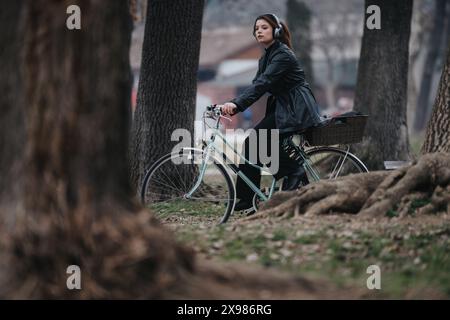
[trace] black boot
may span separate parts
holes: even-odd
[[[253,205],[251,201],[241,199],[240,201],[235,204],[234,211],[240,211],[248,209],[252,207],[253,207]]]
[[[300,166],[297,171],[291,174],[284,178],[283,184],[282,187],[282,191],[290,191],[298,189],[299,187],[307,185],[309,182],[308,178],[303,166]]]

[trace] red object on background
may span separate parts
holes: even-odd
[[[136,109],[137,94],[137,90],[133,88],[132,90],[131,97],[131,104],[132,110],[134,113],[135,107]]]

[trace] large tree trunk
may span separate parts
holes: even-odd
[[[129,198],[131,191],[129,184],[125,154],[127,139],[131,78],[127,56],[131,21],[119,10],[127,10],[127,3],[123,1],[109,7],[97,1],[78,1],[82,11],[82,31],[70,31],[65,26],[66,16],[56,14],[57,10],[65,11],[64,3],[54,3],[50,6],[44,5],[44,1],[33,1],[27,8],[27,14],[25,58],[26,112],[28,128],[28,138],[26,164],[28,176],[26,187],[28,209],[49,212],[49,204],[58,208],[71,210],[88,200],[102,203],[105,199],[114,198],[118,201]],[[111,93],[112,87],[116,91],[115,95]],[[103,21],[111,21],[109,26]]]
[[[312,46],[310,24],[311,26],[311,11],[303,1],[297,0],[287,0],[287,23],[290,29],[292,40],[293,48],[304,69],[307,81],[312,87],[314,84],[313,66],[311,56]]]
[[[23,118],[23,104],[21,88],[21,69],[19,65],[19,47],[22,39],[21,30],[19,23],[23,5],[23,1],[11,1],[5,0],[0,2],[1,9],[0,16],[0,58],[0,156],[0,225],[4,222],[12,221],[13,216],[12,211],[15,206],[20,186],[19,172],[21,171],[23,154],[23,148],[25,140],[25,128]]]
[[[365,25],[358,69],[357,85],[355,96],[355,109],[369,115],[365,138],[362,145],[357,146],[358,153],[371,170],[382,169],[384,160],[408,160],[410,156],[406,115],[408,64],[408,52],[412,6],[412,0],[391,1],[387,0],[366,0],[365,8],[371,5],[378,5],[381,10],[381,29],[369,30]]]
[[[163,155],[171,151],[174,146],[179,141],[171,141],[171,136],[174,130],[183,128],[189,130],[193,139],[195,112],[196,81],[199,59],[202,20],[204,1],[200,0],[193,1],[177,0],[170,1],[156,0],[149,3],[146,21],[137,103],[137,107],[134,116],[131,137],[131,180],[135,187],[139,187],[143,176],[151,164]]]
[[[433,76],[435,69],[436,62],[439,52],[441,49],[441,45],[445,32],[442,31],[445,30],[444,26],[446,10],[445,9],[447,0],[435,0],[435,7],[433,25],[430,35],[429,41],[427,46],[428,50],[423,70],[423,74],[421,78],[421,82],[414,122],[414,131],[419,132],[423,130],[428,120],[430,104],[430,94]]]
[[[82,31],[69,31],[65,25],[66,2],[50,2],[42,0],[27,2],[25,20],[24,75],[26,99],[27,140],[25,161],[26,167],[23,197],[25,212],[19,216],[14,230],[6,244],[7,259],[1,260],[7,267],[0,274],[9,281],[1,285],[0,296],[24,298],[69,297],[119,297],[158,296],[162,287],[171,284],[177,273],[169,265],[176,269],[185,267],[190,264],[188,257],[146,213],[137,214],[140,210],[130,200],[132,195],[126,161],[128,123],[127,119],[130,97],[130,74],[128,58],[131,26],[127,1],[106,2],[98,0],[72,2],[82,8]],[[73,264],[79,265],[82,273],[82,291],[69,291],[66,286],[66,268]],[[153,284],[143,288],[142,282]],[[164,250],[157,249],[164,242]],[[161,272],[171,276],[162,276]]]
[[[450,152],[450,45],[447,50],[447,57],[440,81],[438,92],[435,102],[432,115],[427,127],[425,141],[421,151],[422,153],[443,152]]]

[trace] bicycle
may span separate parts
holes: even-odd
[[[228,221],[233,212],[236,199],[236,193],[235,184],[230,171],[242,178],[255,193],[253,200],[253,209],[258,210],[260,202],[269,200],[277,190],[281,190],[282,180],[277,187],[277,181],[267,168],[258,166],[252,163],[236,150],[220,131],[220,125],[221,119],[230,119],[222,115],[218,107],[213,105],[207,107],[203,114],[203,127],[202,148],[185,147],[165,155],[155,162],[147,172],[144,177],[140,193],[141,200],[144,205],[150,207],[158,217],[168,223],[195,223],[198,219],[215,224],[222,224]],[[298,135],[300,140],[296,142],[296,137],[287,141],[289,151],[302,162],[310,182],[318,181],[324,179],[335,179],[341,176],[353,173],[369,172],[362,161],[349,151],[349,145],[344,149],[340,147],[326,146],[311,147],[303,135]],[[217,137],[242,160],[261,170],[270,179],[269,188],[259,188],[250,181],[248,177],[240,171],[238,167],[216,143]],[[206,127],[212,128],[212,134],[207,140],[205,136]],[[216,123],[212,126],[208,125],[207,119],[211,119]]]

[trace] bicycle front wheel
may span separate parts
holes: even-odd
[[[309,160],[308,162],[313,170],[307,170],[309,181],[315,181],[325,179],[334,179],[351,174],[368,172],[368,170],[361,160],[351,153],[339,148],[331,147],[317,147],[305,151],[306,155]]]
[[[213,225],[223,223],[227,221],[234,208],[235,198],[235,188],[232,178],[223,165],[213,158],[205,162],[206,153],[199,149],[185,148],[179,152],[168,154],[159,159],[150,169],[145,176],[141,190],[141,200],[144,205],[152,210],[157,217],[165,223],[181,225],[186,224],[194,224]]]

